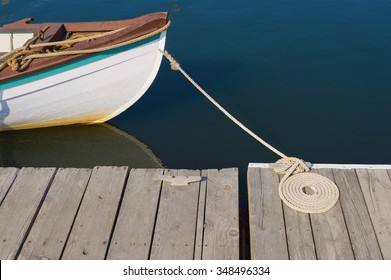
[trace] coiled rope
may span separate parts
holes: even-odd
[[[280,167],[274,169],[277,174],[284,174],[278,187],[280,197],[286,205],[295,210],[306,213],[322,213],[331,209],[337,203],[339,196],[339,190],[335,183],[323,176],[313,173],[309,173],[310,169],[303,160],[293,157],[289,157],[268,143],[249,129],[226,110],[204,90],[185,72],[177,61],[166,51],[159,50],[169,60],[172,70],[179,71],[215,106],[238,126],[263,145],[281,157],[277,162]]]

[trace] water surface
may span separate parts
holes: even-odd
[[[38,21],[91,21],[125,19],[156,11],[169,11],[172,24],[168,32],[167,48],[179,61],[184,69],[218,101],[251,129],[286,154],[317,163],[391,163],[389,144],[391,139],[391,119],[388,114],[391,102],[391,2],[384,0],[299,0],[295,1],[279,0],[210,1],[204,0],[109,1],[39,0],[29,1],[3,0],[0,6],[0,25],[27,17],[34,17]],[[244,177],[248,162],[274,162],[279,158],[240,130],[211,105],[179,73],[171,71],[165,60],[155,81],[144,97],[128,110],[109,122],[118,128],[135,136],[151,148],[168,168],[206,168],[239,167]],[[112,154],[102,161],[102,165],[115,162],[109,158],[121,156]],[[80,131],[80,137],[88,141],[92,140]],[[14,132],[14,137],[25,137],[23,133]],[[28,151],[23,150],[27,158],[31,155]],[[13,161],[5,159],[3,165]]]

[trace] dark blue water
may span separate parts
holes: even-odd
[[[35,17],[37,21],[91,21],[129,18],[156,11],[169,11],[172,24],[168,32],[167,48],[193,78],[221,104],[256,133],[288,155],[296,156],[311,162],[324,163],[391,163],[391,118],[389,114],[391,101],[391,0],[300,0],[296,1],[266,0],[205,0],[109,1],[39,0],[31,1],[3,0],[0,6],[0,25],[26,17]],[[279,158],[243,132],[222,115],[177,72],[172,72],[165,60],[155,81],[144,97],[123,114],[109,122],[115,126],[134,135],[152,149],[165,165],[171,168],[206,168],[239,167],[244,177],[248,162],[274,162]]]

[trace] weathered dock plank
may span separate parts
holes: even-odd
[[[204,226],[202,259],[217,260],[232,260],[239,259],[239,220],[238,181],[238,169],[223,169],[221,170],[208,170],[206,173],[206,184],[205,219]],[[197,226],[203,226],[198,222]]]
[[[202,170],[201,173],[202,179],[200,185],[199,193],[198,198],[197,223],[194,250],[194,259],[197,260],[201,260],[202,258],[203,247],[204,237],[205,215],[206,192],[207,186],[207,180],[208,170]]]
[[[311,222],[308,214],[299,212],[294,210],[290,208],[284,204],[283,206],[287,238],[288,249],[289,255],[289,259],[296,260],[313,260],[317,259],[314,241],[312,233]]]
[[[345,259],[354,259],[354,256],[349,237],[344,217],[340,203],[340,201],[328,212],[317,214],[310,214],[316,248],[318,259],[325,260],[332,260],[336,259],[340,260]],[[335,180],[331,169],[321,169],[319,170],[314,170],[313,172],[317,173],[333,181]]]
[[[85,190],[92,171],[91,169],[79,169],[72,168],[68,169],[59,169],[48,192],[45,200],[41,208],[18,258],[21,259],[47,259],[51,260],[60,258],[63,248],[65,244]]]
[[[312,232],[310,216],[306,213],[302,213],[294,210],[289,207],[283,203],[283,209],[286,232],[288,249],[289,255],[289,259],[294,260],[312,260],[317,259],[315,246]],[[279,175],[279,181],[281,182],[283,175]]]
[[[152,240],[155,221],[161,188],[161,182],[158,176],[163,174],[163,169],[132,169],[130,172],[122,203],[117,221],[117,225],[114,231],[108,254],[107,259],[148,259]]]
[[[26,234],[27,234],[34,219],[38,209],[53,176],[55,172],[55,168],[22,168],[19,172],[8,193],[0,207],[0,234],[1,238],[0,243],[0,259],[14,259],[17,255],[21,246],[25,239]]]
[[[251,259],[289,259],[288,252],[285,228],[283,213],[282,204],[278,194],[278,189],[279,179],[272,169],[266,168],[250,168],[248,171],[249,215],[250,227]]]
[[[329,211],[319,214],[305,214],[297,212],[283,204],[283,213],[280,212],[280,206],[275,206],[275,219],[269,219],[268,223],[284,223],[286,233],[287,253],[290,259],[355,259],[368,260],[391,259],[391,166],[381,165],[375,166],[356,165],[352,166],[315,164],[312,172],[320,174],[335,182],[339,188],[340,198],[336,205]],[[285,259],[282,248],[275,245],[278,233],[274,225],[274,237],[260,230],[261,226],[268,230],[269,225],[263,225],[261,221],[266,221],[267,212],[263,210],[265,206],[265,196],[275,203],[274,198],[278,193],[276,176],[270,168],[271,164],[250,164],[248,172],[250,221],[250,245],[252,253],[252,258],[259,258],[259,252],[268,252],[267,246],[279,248],[282,255],[279,259]],[[261,179],[264,173],[268,174],[267,178]],[[280,242],[284,241],[284,237],[279,237]]]
[[[0,206],[9,189],[14,180],[19,169],[10,167],[11,168],[0,168]]]
[[[199,182],[190,183],[186,186],[173,186],[169,183],[163,182],[161,195],[157,217],[150,258],[153,259],[193,259],[194,255],[194,244],[196,228],[198,206]],[[200,170],[167,170],[164,175],[181,176],[195,176],[200,175]]]
[[[335,180],[341,194],[340,199],[350,239],[354,254],[355,259],[369,260],[372,259],[382,259],[382,257],[379,246],[364,198],[355,170],[348,170],[334,169],[333,172]]]
[[[0,170],[0,181],[5,198],[0,206],[0,259],[6,259],[140,259],[239,259],[238,182],[238,170],[234,168],[215,170],[128,169],[127,167],[96,167],[92,169],[60,168],[29,168]],[[186,181],[184,177],[196,175],[202,179],[192,178],[190,185],[178,186],[175,183]],[[169,175],[162,181],[162,174]],[[171,183],[174,175],[179,176]]]
[[[127,167],[95,167],[93,171],[79,210],[63,254],[61,259],[92,259],[96,260],[105,258],[106,253],[110,239],[119,203],[124,186],[127,173]]]
[[[357,170],[358,177],[368,209],[382,253],[383,258],[390,260],[391,258],[391,184],[391,170],[385,170],[375,169],[373,170]]]

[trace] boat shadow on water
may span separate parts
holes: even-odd
[[[161,160],[156,156],[150,148],[135,137],[111,125],[105,123],[97,125],[78,125],[26,130],[1,132],[0,139],[0,166],[7,167],[62,167],[91,168],[95,166],[105,165],[116,166],[128,166],[132,168],[159,168],[163,167]]]

